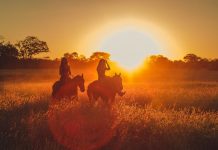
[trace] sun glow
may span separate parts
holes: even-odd
[[[101,49],[111,54],[111,59],[117,62],[123,67],[128,70],[131,70],[136,68],[142,63],[146,56],[159,53],[161,49],[161,47],[157,41],[150,35],[143,32],[137,31],[139,30],[130,27],[124,28],[123,28],[117,32],[112,33],[101,42],[100,50]]]
[[[131,71],[139,68],[139,67],[144,61],[148,56],[153,55],[160,54],[165,55],[169,57],[177,57],[179,54],[177,50],[178,46],[174,39],[171,37],[169,35],[166,31],[151,23],[146,22],[141,22],[137,20],[128,20],[124,21],[113,21],[116,23],[111,23],[111,22],[95,31],[91,35],[86,37],[89,41],[90,44],[90,39],[92,39],[92,48],[101,51],[107,52],[111,54],[111,60],[118,62],[120,66],[129,71]]]

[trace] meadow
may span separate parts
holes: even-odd
[[[176,81],[162,80],[152,80],[144,82],[124,82],[124,87],[127,95],[117,98],[111,110],[107,109],[101,101],[97,102],[94,106],[90,105],[86,93],[80,93],[79,101],[64,100],[53,104],[51,97],[51,87],[54,81],[58,79],[57,70],[49,71],[49,74],[45,74],[46,70],[36,71],[16,70],[18,71],[1,71],[0,86],[0,149],[3,150],[27,149],[46,150],[50,149],[55,150],[67,149],[84,150],[94,149],[107,150],[173,150],[195,150],[218,149],[218,82],[211,80],[180,80]],[[87,80],[87,84],[91,81]]]

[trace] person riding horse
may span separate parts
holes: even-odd
[[[59,68],[59,73],[61,77],[60,78],[61,83],[63,83],[63,84],[72,77],[70,77],[71,75],[71,73],[70,66],[69,66],[67,58],[63,57],[61,60],[61,64]]]
[[[81,92],[85,92],[84,81],[83,73],[82,75],[78,75],[73,78],[71,76],[71,72],[70,67],[68,63],[67,58],[63,57],[61,60],[61,64],[59,68],[60,80],[55,82],[52,87],[52,97],[56,99],[67,98],[79,99],[78,98],[77,86],[78,87],[79,87]]]
[[[107,103],[114,102],[116,94],[120,95],[118,96],[122,96],[126,93],[122,91],[123,89],[121,74],[115,74],[114,76],[110,77],[105,75],[106,70],[110,70],[110,67],[106,60],[102,59],[99,62],[98,67],[97,65],[98,80],[96,80],[92,82],[88,85],[87,94],[89,98],[90,102],[96,101],[99,97],[100,98],[105,102]]]
[[[109,65],[105,59],[101,59],[98,64],[97,69],[98,76],[98,80],[101,81],[104,79],[105,79],[106,75],[105,77],[105,72],[108,70],[110,70],[110,66]]]
[[[98,97],[101,97],[104,101],[108,102],[109,100],[114,101],[116,94],[119,94],[117,95],[122,96],[126,93],[122,91],[123,89],[121,74],[115,74],[114,76],[110,77],[106,76],[105,74],[106,70],[110,70],[110,67],[105,59],[101,59],[97,67],[98,76],[98,80],[96,80],[89,84],[87,92],[89,98],[91,101],[94,97],[95,101]],[[79,87],[81,92],[85,92],[84,80],[83,73],[82,75],[78,75],[73,78],[69,77],[71,76],[71,72],[70,67],[66,58],[62,58],[61,63],[59,70],[60,76],[61,76],[59,81],[56,81],[52,87],[52,97],[56,99],[67,98],[74,99],[78,99],[77,87]]]
[[[97,67],[98,78],[98,82],[99,80],[102,84],[103,83],[107,81],[104,79],[108,78],[105,74],[106,71],[111,69],[110,68],[110,67],[107,61],[108,60],[102,59],[100,59],[100,60]],[[126,93],[122,92],[118,92],[119,97],[120,96],[122,96]]]

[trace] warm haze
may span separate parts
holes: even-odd
[[[218,0],[0,0],[0,146],[0,150],[218,150],[218,21]]]
[[[0,11],[0,36],[6,40],[14,42],[23,38],[28,35],[33,35],[47,41],[51,51],[48,55],[53,58],[60,57],[66,52],[77,51],[88,56],[94,51],[99,50],[110,52],[113,59],[119,62],[125,67],[134,68],[139,64],[143,58],[151,54],[163,54],[170,58],[180,58],[187,53],[195,53],[201,56],[212,58],[217,57],[217,48],[218,30],[216,30],[218,23],[218,12],[217,14],[218,1],[214,0],[187,0],[183,1],[167,0],[148,1],[144,0],[119,0],[103,1],[97,0],[89,1],[67,0],[49,0],[45,1],[41,0],[34,1],[24,0],[15,1],[9,0],[1,0]]]

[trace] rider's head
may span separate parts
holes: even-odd
[[[106,61],[105,59],[100,59],[99,64],[100,65],[105,65]]]
[[[61,65],[68,65],[68,61],[66,57],[63,57],[61,60]]]

